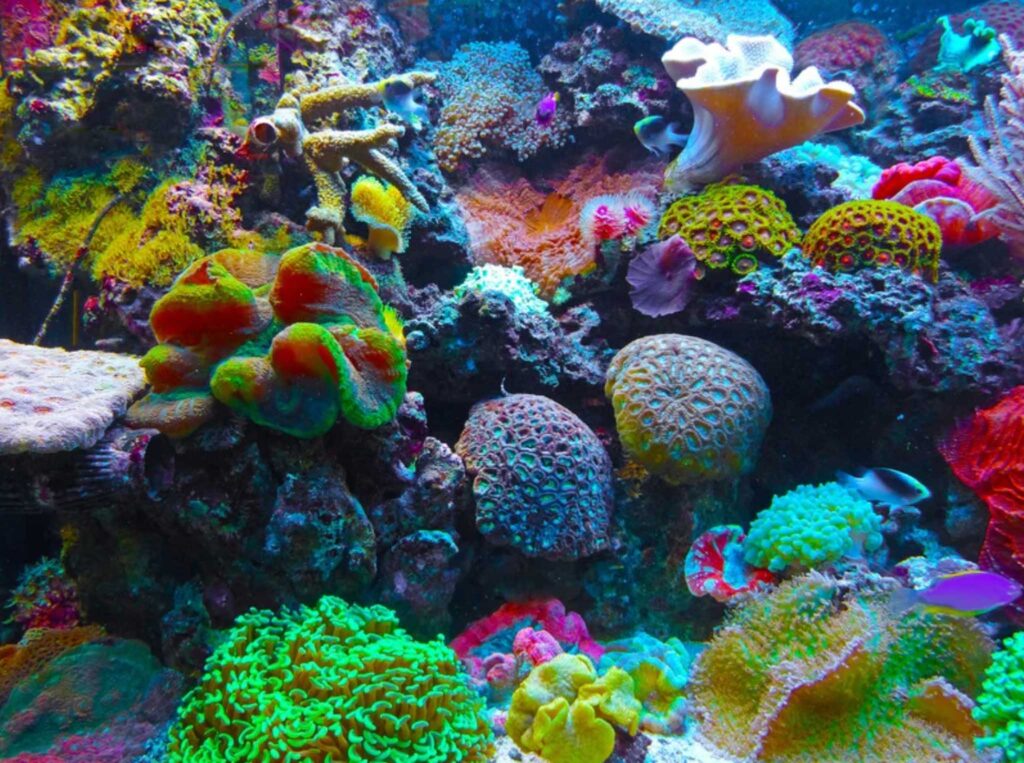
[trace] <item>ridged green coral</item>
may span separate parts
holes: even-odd
[[[1004,641],[1002,649],[994,654],[992,663],[986,672],[982,691],[972,716],[985,727],[986,734],[977,740],[977,746],[982,749],[993,748],[1002,750],[1008,763],[1019,763],[1024,760],[1024,632],[1019,632]]]
[[[257,760],[285,763],[452,763],[487,760],[492,735],[481,713],[481,703],[470,688],[454,653],[440,641],[416,642],[400,627],[395,613],[381,606],[361,607],[327,595],[315,605],[277,614],[254,610],[240,617],[208,660],[202,680],[184,699],[177,721],[170,732],[168,763],[251,763]]]
[[[611,754],[614,747],[616,726],[635,736],[639,728],[640,704],[634,696],[633,680],[625,671],[613,666],[599,677],[592,662],[586,656],[575,654],[560,654],[550,661],[537,665],[514,693],[506,724],[507,734],[524,750],[535,752],[551,763],[603,763]]]
[[[876,551],[882,544],[881,521],[869,502],[847,490],[837,483],[826,483],[819,485],[802,485],[780,496],[774,497],[769,507],[758,514],[752,524],[745,542],[745,558],[748,564],[778,573],[790,568],[806,570],[834,563],[846,556],[858,557],[864,552]]]

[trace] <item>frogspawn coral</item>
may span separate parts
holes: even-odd
[[[573,413],[549,398],[521,393],[479,403],[472,410],[455,449],[464,460],[473,485],[477,527],[490,542],[515,548],[526,556],[570,560],[587,556],[607,547],[612,504],[611,460],[595,434]]]
[[[770,393],[759,373],[747,361],[723,347],[696,337],[663,333],[634,340],[615,355],[606,375],[605,394],[612,401],[619,438],[626,453],[649,471],[673,484],[693,484],[738,476],[752,470],[771,416]]]
[[[839,81],[825,83],[815,67],[806,68],[792,80],[793,55],[772,36],[744,36],[729,34],[724,47],[717,42],[708,44],[692,37],[684,38],[661,58],[668,75],[685,94],[694,108],[694,124],[685,148],[666,171],[666,185],[671,189],[685,190],[701,184],[720,180],[746,163],[757,161],[775,152],[802,143],[817,134],[852,127],[864,121],[864,113],[853,101],[856,92],[850,84]]]
[[[387,760],[397,763],[469,763],[486,761],[492,735],[480,712],[482,705],[470,688],[453,652],[439,641],[417,642],[399,627],[396,615],[382,606],[359,607],[327,595],[314,606],[279,613],[254,610],[240,617],[207,661],[202,680],[185,698],[170,737],[168,763],[217,760],[232,763],[262,760],[368,763]]]
[[[254,291],[214,257],[202,259],[181,275],[168,293],[154,304],[150,323],[160,343],[140,361],[153,390],[128,411],[131,426],[156,428],[171,436],[186,436],[215,415],[215,399],[261,424],[300,437],[314,437],[328,431],[340,415],[362,429],[377,427],[393,417],[405,393],[406,365],[404,342],[397,316],[379,300],[374,279],[343,251],[315,243],[290,250],[282,257],[271,288]]]

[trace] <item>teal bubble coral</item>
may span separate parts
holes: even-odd
[[[869,502],[847,490],[837,483],[827,483],[819,485],[802,485],[783,495],[774,497],[770,505],[755,518],[746,539],[744,556],[748,564],[778,573],[788,569],[813,569],[834,563],[847,556],[858,557],[863,553],[877,550],[882,545],[881,520]]]
[[[171,732],[167,763],[243,763],[248,761],[382,763],[455,763],[487,760],[492,735],[481,713],[481,702],[470,688],[454,653],[440,641],[416,642],[400,627],[395,613],[381,606],[361,607],[327,595],[315,605],[277,614],[254,610],[240,617],[208,660],[201,682],[186,696]]]
[[[1019,632],[1005,640],[1002,649],[994,654],[992,663],[986,672],[982,690],[972,715],[985,729],[987,733],[976,741],[977,746],[982,749],[993,748],[1002,750],[1008,763],[1021,763],[1024,759],[1024,632]]]

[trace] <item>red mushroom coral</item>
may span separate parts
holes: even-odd
[[[948,247],[962,247],[975,245],[998,235],[998,229],[985,213],[996,206],[999,199],[986,188],[967,179],[956,161],[938,155],[927,160],[913,164],[899,163],[884,171],[871,192],[875,200],[891,200],[908,206],[933,219],[940,226],[944,245]]]
[[[752,567],[745,562],[743,544],[746,537],[741,527],[734,525],[724,525],[711,528],[694,541],[687,555],[684,566],[687,585],[693,596],[711,595],[716,601],[726,602],[738,595],[752,592],[763,586],[777,582],[776,578],[769,570]]]
[[[1017,386],[991,408],[977,411],[973,417],[961,424],[938,448],[958,478],[983,500],[989,511],[989,522],[979,560],[980,566],[1024,583],[1024,386]],[[1014,606],[1020,613],[1020,604]]]

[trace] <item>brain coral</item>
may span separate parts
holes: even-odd
[[[679,0],[596,0],[601,10],[614,15],[626,22],[635,30],[673,43],[683,37],[692,36],[708,42],[724,40],[728,33],[748,35],[772,35],[789,47],[793,43],[793,27],[789,20],[768,0],[715,0],[700,4]]]
[[[1019,632],[1004,641],[1002,649],[995,653],[992,663],[986,672],[983,688],[972,716],[985,727],[986,734],[977,741],[979,748],[994,748],[1004,751],[1007,761],[1014,763],[1024,760],[1024,633]]]
[[[827,75],[834,76],[842,73],[862,97],[866,96],[869,102],[875,103],[878,96],[896,85],[896,76],[901,60],[899,52],[882,30],[872,24],[856,21],[840,23],[817,32],[801,40],[793,51],[796,67],[800,69],[813,65]]]
[[[694,665],[688,690],[699,735],[737,759],[782,763],[822,761],[965,763],[981,760],[972,749],[977,726],[970,717],[971,697],[977,692],[994,646],[976,620],[913,611],[895,617],[889,604],[890,592],[844,593],[842,583],[815,572],[782,584],[770,594],[747,601],[735,608]]]
[[[896,202],[875,200],[847,202],[829,210],[814,222],[804,237],[803,252],[814,264],[835,271],[849,271],[865,266],[895,266],[922,276],[934,282],[938,280],[938,266],[942,243],[942,233],[937,223],[930,218]]]
[[[168,763],[211,761],[238,763],[258,761],[381,763],[451,763],[486,760],[491,734],[480,712],[480,702],[470,688],[453,652],[441,642],[417,642],[401,629],[393,612],[381,606],[359,607],[327,595],[315,605],[279,614],[254,610],[240,618],[208,660],[201,682],[186,696],[170,736]]]
[[[744,555],[747,563],[779,573],[789,568],[812,569],[833,563],[845,556],[860,557],[862,553],[876,550],[882,545],[881,520],[869,502],[834,482],[818,485],[802,485],[780,496],[775,496],[768,508],[760,512],[752,524],[745,542]]]
[[[516,394],[474,405],[456,448],[473,480],[477,527],[492,544],[512,546],[528,556],[552,559],[577,559],[605,549],[612,507],[612,475],[610,458],[595,434],[568,409],[543,396]]]
[[[482,158],[492,152],[513,152],[520,161],[530,158],[544,147],[557,148],[567,141],[570,122],[558,112],[550,124],[542,126],[535,121],[536,104],[547,92],[543,81],[530,64],[529,54],[517,44],[474,42],[461,47],[450,61],[439,67],[435,86],[441,95],[443,102],[433,146],[440,166],[446,172],[455,172],[465,162]]]
[[[752,469],[772,414],[768,387],[755,369],[738,355],[706,340],[690,336],[667,334],[649,336],[633,341],[615,355],[606,374],[605,394],[613,403],[619,440],[628,455],[653,473],[673,484],[690,484],[733,477]]]
[[[800,242],[800,232],[782,201],[769,191],[753,185],[727,185],[717,184],[708,187],[699,195],[683,197],[672,204],[661,218],[658,235],[663,240],[677,233],[691,248],[704,269],[729,269],[740,276],[757,270],[759,259],[780,257]]]

